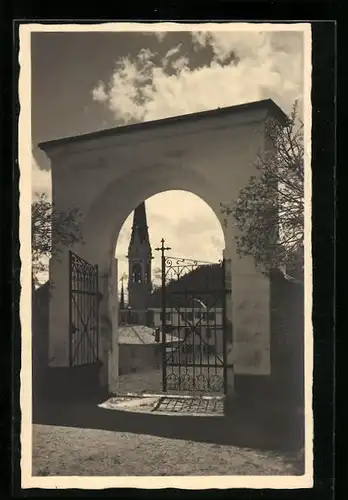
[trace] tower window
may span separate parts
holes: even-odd
[[[141,265],[139,264],[134,264],[132,268],[132,282],[135,283],[141,283],[142,281],[142,272]]]

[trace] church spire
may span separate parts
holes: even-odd
[[[145,203],[143,202],[136,207],[134,212],[132,232],[129,244],[127,259],[128,257],[128,306],[133,310],[146,312],[152,288],[151,269],[152,253],[148,230]]]
[[[123,276],[121,279],[121,292],[120,305],[120,309],[125,309],[125,304],[124,293]]]
[[[135,208],[133,217],[133,221],[132,232],[130,241],[129,246],[134,245],[137,236],[139,243],[145,243],[149,244],[149,237],[148,230],[146,213],[145,206],[145,202],[142,202]]]

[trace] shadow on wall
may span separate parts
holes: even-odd
[[[99,385],[99,376],[102,364],[101,362],[90,365],[78,367],[71,369],[68,367],[50,367],[49,364],[53,360],[49,358],[49,310],[50,288],[49,282],[47,282],[32,293],[32,386],[33,404],[39,404],[43,400],[51,401],[54,399],[64,400],[64,399],[80,397],[97,397],[101,394],[105,394],[106,390]]]
[[[263,400],[265,404],[272,406],[278,405],[290,412],[299,412],[304,414],[304,288],[302,283],[287,280],[280,271],[276,270],[271,273],[270,282],[271,351],[271,376],[238,375],[235,379],[235,389],[239,397],[246,401]]]
[[[278,271],[274,271],[271,276],[271,362],[272,378],[277,381],[277,387],[280,394],[285,394],[290,404],[294,404],[302,408],[304,404],[304,365],[305,361],[304,354],[304,287],[302,283],[289,281]]]
[[[49,296],[50,292],[49,287],[49,282],[47,282],[34,291],[33,287],[32,300],[32,368],[33,396],[34,398],[40,395],[44,390],[47,368],[48,370],[49,356],[49,339],[48,335],[49,331]]]

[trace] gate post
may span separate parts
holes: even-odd
[[[162,382],[163,392],[166,392],[167,388],[166,379],[166,262],[165,251],[170,250],[170,247],[165,247],[164,245],[165,241],[162,237],[161,243],[161,247],[155,248],[155,250],[161,252],[161,288],[162,306],[161,310],[162,340]]]

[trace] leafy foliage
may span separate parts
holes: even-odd
[[[39,275],[47,270],[47,264],[53,249],[58,258],[64,247],[70,247],[78,242],[82,242],[82,237],[80,233],[80,222],[81,214],[79,209],[75,208],[66,212],[61,212],[56,210],[45,194],[36,194],[37,198],[32,204],[32,272],[35,285],[39,283]]]
[[[298,118],[298,106],[296,101],[284,126],[271,117],[266,120],[265,130],[266,146],[265,151],[259,154],[254,164],[260,175],[251,177],[247,186],[242,189],[236,202],[229,204],[221,204],[221,210],[227,224],[229,215],[233,216],[240,233],[237,237],[237,251],[239,255],[244,256],[248,255],[253,257],[257,266],[266,272],[273,268],[286,268],[288,272],[300,277],[303,271],[304,209],[304,161],[303,124]]]

